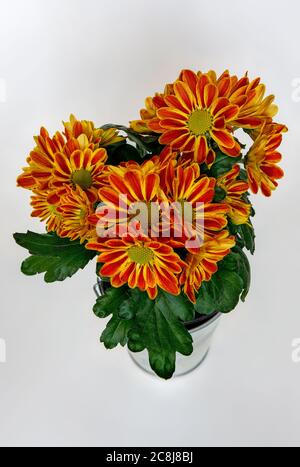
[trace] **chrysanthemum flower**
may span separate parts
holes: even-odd
[[[115,173],[111,173],[108,178],[109,182],[109,186],[105,186],[99,190],[99,195],[100,199],[104,204],[101,210],[95,215],[98,219],[98,227],[101,228],[104,220],[103,229],[107,221],[108,217],[106,213],[106,207],[113,208],[112,223],[107,227],[119,229],[119,226],[124,225],[138,229],[144,227],[148,229],[150,222],[151,204],[157,202],[157,196],[160,182],[160,178],[158,174],[152,172],[146,173],[143,167],[133,169],[135,170],[121,168]],[[137,203],[142,203],[145,207],[146,216],[143,227],[138,221],[134,222],[136,218],[135,214],[139,215],[140,209],[135,208],[130,211]],[[148,235],[149,232],[143,231],[144,235]],[[105,218],[102,222],[103,213],[105,213]]]
[[[63,136],[58,131],[53,138],[50,138],[49,134],[45,128],[41,128],[40,135],[35,137],[36,146],[27,159],[28,165],[27,167],[23,169],[23,173],[17,178],[17,185],[30,190],[39,189],[48,189],[51,178],[54,165],[54,157],[57,152],[63,150],[65,143]]]
[[[79,148],[83,150],[87,148],[94,150],[100,147],[106,147],[110,145],[115,144],[124,140],[124,138],[119,135],[117,129],[113,128],[106,130],[101,129],[97,129],[92,121],[85,121],[87,120],[79,121],[74,115],[70,115],[70,122],[64,122],[65,131],[65,135],[68,140],[76,139],[79,145]]]
[[[265,97],[266,89],[265,85],[260,82],[260,78],[257,78],[251,81],[250,80],[247,73],[240,79],[236,76],[232,76],[227,69],[222,75],[218,78],[214,72],[209,72],[210,80],[217,85],[220,96],[228,98],[232,104],[239,106],[240,110],[236,118],[231,123],[232,126],[248,129],[260,127],[267,121],[270,122],[277,113],[279,108],[273,103],[276,96],[272,95]]]
[[[166,107],[165,97],[169,95],[173,95],[174,93],[173,84],[167,84],[163,93],[156,93],[154,97],[147,97],[145,101],[145,108],[140,111],[141,120],[130,121],[130,125],[131,129],[138,133],[145,134],[153,131],[158,132],[162,132],[157,119],[157,110],[162,107]]]
[[[95,202],[97,199],[98,189],[102,186],[103,172],[104,165],[107,160],[107,151],[103,148],[92,151],[91,149],[79,150],[74,151],[69,158],[65,153],[61,152],[56,153],[54,159],[54,169],[52,174],[51,183],[51,187],[61,188],[68,185],[74,187],[78,186],[84,190],[85,190],[91,202]]]
[[[199,78],[191,72],[189,83],[181,81],[177,81],[174,85],[174,91],[175,95],[164,97],[168,107],[160,108],[157,112],[160,126],[163,132],[159,142],[163,145],[168,145],[181,152],[194,152],[194,160],[199,163],[207,162],[210,166],[214,161],[215,157],[215,153],[212,147],[212,142],[216,143],[222,152],[231,156],[238,156],[240,152],[240,148],[229,129],[230,122],[238,115],[239,109],[238,105],[232,105],[227,98],[219,96],[218,87],[211,83],[208,75],[203,75]]]
[[[263,132],[266,135],[271,135],[285,133],[289,130],[288,129],[286,125],[277,123],[276,122],[272,122],[264,125]],[[249,136],[251,137],[253,141],[257,140],[257,138],[261,135],[262,131],[262,130],[261,126],[260,128],[253,129],[250,131],[248,131]]]
[[[57,132],[52,139],[45,128],[42,128],[39,136],[35,137],[36,145],[27,160],[28,166],[23,169],[23,173],[18,177],[17,182],[18,186],[32,190],[38,190],[42,189],[49,190],[53,186],[60,186],[57,180],[53,180],[58,176],[57,170],[60,168],[63,173],[63,177],[59,176],[67,183],[65,175],[69,173],[69,168],[66,172],[62,167],[62,160],[63,158],[68,166],[73,166],[73,160],[78,160],[78,154],[81,153],[84,160],[83,164],[89,164],[89,160],[93,159],[92,165],[98,164],[97,160],[100,153],[100,160],[106,162],[106,153],[103,148],[99,154],[99,149],[121,141],[125,138],[119,136],[117,130],[113,128],[106,130],[96,129],[93,122],[85,121],[79,121],[71,114],[70,122],[64,123],[65,129],[64,137],[60,132]],[[80,181],[76,182],[77,173],[75,177],[75,184],[84,187],[90,183],[83,173],[79,174]],[[93,177],[99,177],[93,170]],[[71,168],[77,171],[77,166]],[[78,168],[79,172],[83,167]]]
[[[248,154],[246,160],[246,164],[250,187],[253,193],[257,194],[260,188],[265,196],[270,197],[273,191],[277,188],[278,184],[277,180],[281,179],[284,175],[283,171],[277,164],[281,161],[282,157],[280,153],[277,150],[282,141],[282,134],[278,131],[281,127],[265,125],[262,129],[260,134],[255,141]]]
[[[265,97],[266,89],[265,85],[261,83],[259,78],[250,81],[247,72],[240,80],[237,76],[231,75],[227,69],[218,77],[215,72],[211,70],[206,75],[211,83],[217,86],[219,97],[223,97],[229,99],[230,103],[239,107],[239,114],[230,123],[231,126],[249,129],[260,127],[266,122],[270,122],[278,111],[278,107],[273,103],[275,98],[273,95]],[[195,73],[189,70],[183,70],[180,75],[179,79],[188,84],[203,76],[202,72]]]
[[[250,81],[247,75],[237,82],[231,84],[231,88],[229,94],[229,98],[231,103],[238,105],[240,109],[238,115],[231,123],[234,126],[247,129],[251,129],[261,127],[266,122],[271,122],[273,117],[278,113],[278,107],[273,103],[276,96],[272,95],[265,97],[266,89],[265,85],[260,82],[260,77],[250,82]]]
[[[60,197],[59,192],[40,191],[34,194],[31,199],[31,205],[33,209],[31,216],[36,218],[40,218],[41,221],[46,222],[47,228],[49,232],[56,231],[60,228],[61,222],[61,215],[58,211],[58,207],[60,202]]]
[[[180,258],[171,247],[145,237],[136,238],[129,236],[120,239],[113,239],[102,242],[92,242],[88,243],[87,248],[101,253],[98,259],[99,263],[104,264],[100,271],[100,276],[110,278],[112,287],[121,287],[127,283],[131,289],[138,288],[142,291],[146,291],[151,299],[155,299],[158,293],[158,287],[173,295],[180,295],[180,289],[178,283],[178,276],[181,272],[183,263]]]
[[[172,152],[167,146],[159,155],[152,157],[141,163],[134,161],[130,161],[122,162],[116,166],[108,166],[110,173],[114,173],[119,175],[124,176],[126,172],[134,170],[138,170],[143,176],[154,173],[160,175],[162,171],[164,171],[169,164],[173,161],[175,166],[176,164],[177,153]]]
[[[124,162],[117,166],[107,166],[107,183],[110,184],[109,179],[109,175],[112,173],[116,174],[124,178],[125,173],[136,170],[140,172],[143,177],[145,177],[150,174],[155,174],[159,175],[160,179],[160,188],[163,189],[165,188],[167,178],[170,179],[170,170],[177,165],[177,153],[172,151],[169,147],[165,147],[159,156],[154,156],[141,164],[134,161]]]
[[[147,97],[145,101],[145,108],[141,110],[140,114],[141,118],[140,120],[135,120],[130,122],[130,128],[136,132],[138,133],[145,134],[149,133],[151,131],[148,126],[148,122],[149,122],[156,117],[157,108],[154,103],[154,99],[151,97]],[[163,105],[165,104],[163,101]]]
[[[227,217],[228,209],[227,205],[220,203],[213,203],[215,193],[216,179],[205,177],[199,178],[199,167],[196,163],[188,167],[177,167],[171,174],[171,179],[168,184],[171,189],[166,193],[159,194],[163,200],[172,203],[178,203],[183,206],[187,203],[192,208],[193,214],[193,219],[184,219],[184,230],[182,240],[184,242],[189,239],[187,235],[191,235],[190,240],[195,236],[195,239],[203,243],[204,239],[216,232],[224,229],[227,225]],[[175,216],[173,227],[176,238],[180,241],[180,233],[182,230],[181,213],[179,213],[179,224],[175,225],[177,221]]]
[[[63,237],[67,237],[73,240],[79,239],[82,244],[89,239],[95,238],[96,234],[95,227],[89,223],[89,217],[93,212],[93,205],[90,201],[85,191],[78,186],[74,190],[67,185],[65,194],[61,197],[57,211],[61,217],[61,222],[58,231],[59,236]]]
[[[210,240],[204,243],[202,247],[192,253],[189,253],[186,261],[187,265],[184,269],[180,277],[180,283],[183,287],[183,290],[190,300],[191,302],[196,303],[196,296],[204,280],[205,281],[209,281],[213,275],[217,272],[218,268],[217,263],[224,259],[230,252],[231,248],[235,247],[235,238],[229,235],[229,232],[225,230]]]
[[[159,179],[159,175],[151,172],[145,174],[142,167],[141,169],[136,168],[133,170],[126,170],[124,174],[112,173],[109,178],[110,187],[104,187],[99,190],[99,194],[102,201],[109,203],[113,203],[117,207],[118,196],[121,194],[127,196],[128,200],[128,203],[133,203],[141,201],[148,203],[156,199],[160,180]]]
[[[235,165],[232,170],[219,177],[217,180],[217,186],[223,190],[225,195],[223,202],[228,205],[229,209],[228,215],[234,224],[239,225],[244,224],[248,222],[251,210],[251,205],[242,200],[242,195],[249,191],[249,184],[245,181],[238,179],[240,172],[240,167],[237,165]]]

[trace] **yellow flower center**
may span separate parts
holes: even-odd
[[[75,185],[79,185],[82,189],[88,189],[92,186],[93,182],[92,176],[90,172],[84,169],[80,169],[80,170],[75,171],[72,176],[72,180]]]
[[[48,209],[50,214],[54,216],[61,217],[60,213],[57,212],[57,206],[55,205],[48,204]]]
[[[142,246],[133,246],[135,247],[131,247],[128,251],[128,253],[130,260],[136,263],[141,265],[145,265],[149,263],[154,259],[154,255],[153,251],[149,248]]]
[[[190,116],[188,122],[188,127],[191,132],[192,133],[197,136],[203,135],[207,133],[212,127],[213,119],[209,111],[204,109],[196,109]]]

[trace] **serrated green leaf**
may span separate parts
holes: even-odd
[[[113,315],[101,337],[101,341],[109,349],[113,349],[119,344],[123,345],[127,344],[129,349],[133,352],[140,352],[147,349],[151,366],[158,376],[167,379],[171,378],[175,370],[176,354],[178,352],[184,355],[189,355],[193,352],[192,338],[182,321],[194,319],[194,308],[183,296],[174,297],[160,290],[157,300],[150,300],[147,294],[136,289],[132,290],[127,288],[123,290],[111,288],[104,297],[98,299],[94,308],[95,314],[99,317],[106,317],[113,312]]]
[[[250,251],[252,255],[255,253],[255,238],[256,238],[254,229],[252,224],[250,220],[249,219],[249,224],[237,225],[233,224],[230,220],[228,226],[228,228],[231,234],[236,236],[237,244],[241,249],[245,248],[249,251]]]
[[[77,272],[82,269],[95,257],[96,253],[88,250],[79,242],[61,238],[54,233],[42,234],[37,234],[29,231],[25,234],[18,233],[14,235],[15,240],[17,244],[27,249],[32,256],[26,259],[22,264],[21,271],[27,275],[32,275],[45,273],[45,281],[49,283],[57,281],[62,281],[69,277],[71,277]]]
[[[176,301],[170,300],[166,293],[160,292],[158,298],[154,301],[148,300],[146,304],[137,312],[134,324],[131,329],[128,335],[129,342],[128,343],[129,349],[134,352],[142,351],[146,348],[149,354],[150,365],[155,373],[162,378],[167,379],[171,378],[175,372],[176,354],[177,352],[187,356],[193,352],[192,337],[178,318],[178,314],[182,316],[191,316],[190,311],[186,312],[184,304],[180,297],[180,311],[175,310],[175,305]]]
[[[244,285],[244,289],[240,299],[244,302],[245,302],[249,292],[251,284],[251,267],[247,256],[242,249],[238,248],[240,247],[235,247],[234,251],[235,253],[236,251],[239,256],[238,267],[237,271],[241,278],[242,278]]]
[[[252,225],[245,224],[240,226],[240,233],[241,237],[244,242],[244,244],[248,251],[250,251],[252,255],[255,253],[255,233]]]
[[[219,295],[220,291],[213,279],[208,282],[203,282],[197,298],[197,303],[196,301],[195,308],[196,312],[202,315],[209,315],[219,310]]]
[[[187,322],[192,321],[195,317],[195,311],[194,307],[190,301],[188,300],[186,296],[182,294],[178,296],[171,295],[163,291],[162,290],[157,300],[157,303],[163,302],[163,306],[169,308],[174,314],[178,318],[183,322]]]
[[[56,266],[58,261],[59,261],[59,258],[52,257],[46,256],[32,256],[23,261],[23,262],[21,266],[21,270],[25,275],[32,276],[41,273],[45,272],[47,269],[52,268]]]
[[[175,318],[172,309],[167,305],[165,300],[161,300],[159,297],[155,304],[155,310],[158,329],[161,323],[162,327],[162,334],[164,331],[166,339],[174,341],[172,347],[180,353],[185,356],[190,356],[193,350],[192,343],[192,339],[190,335],[182,323]],[[159,330],[157,334],[160,334]]]
[[[128,332],[132,324],[131,320],[123,320],[117,317],[118,316],[114,316],[109,322],[101,336],[101,341],[109,351],[113,349],[119,345],[125,346],[127,343],[127,338]]]
[[[241,248],[236,246],[229,255],[226,256],[218,265],[218,271],[209,282],[204,282],[200,289],[195,308],[198,313],[208,315],[217,311],[227,313],[233,310],[237,305],[240,299],[244,302],[248,294],[251,282],[251,270],[248,258]]]
[[[197,298],[197,302],[195,306],[197,312],[199,313],[208,315],[214,312],[228,313],[235,309],[239,302],[241,296],[244,290],[244,281],[237,273],[226,269],[220,269],[217,273],[213,275],[212,279],[208,282],[204,283],[201,287]]]
[[[115,128],[126,133],[128,139],[136,145],[136,149],[138,152],[140,159],[143,159],[149,156],[160,154],[164,147],[164,146],[160,145],[158,141],[160,136],[156,134],[150,135],[143,135],[134,131],[130,128],[121,125],[107,124],[102,127],[102,129],[106,130],[110,128]]]
[[[73,256],[76,253],[81,252],[84,248],[91,256],[91,254],[95,255],[95,253],[86,250],[84,246],[78,241],[72,241],[67,238],[62,238],[53,233],[39,234],[29,231],[25,234],[21,233],[16,233],[14,236],[16,243],[21,246],[28,250],[30,254],[34,255],[45,256],[59,257],[67,255]]]
[[[95,315],[99,318],[105,318],[114,313],[118,313],[118,311],[123,302],[126,297],[126,288],[115,288],[111,287],[106,291],[104,296],[98,298],[95,305],[93,309]]]
[[[249,291],[251,283],[251,269],[249,261],[245,253],[240,247],[236,246],[228,256],[224,258],[224,259],[219,265],[219,270],[226,270],[236,272],[240,276],[243,281],[243,292],[241,296],[242,301],[245,301]]]
[[[175,371],[176,357],[176,351],[186,356],[192,355],[193,349],[193,342],[191,336],[182,323],[175,319],[169,308],[165,306],[164,302],[160,301],[154,306],[153,310],[145,324],[144,337],[149,355],[149,359],[151,367],[159,377],[166,379],[170,379],[173,375]]]
[[[121,305],[119,309],[118,315],[121,319],[130,320],[134,318],[136,313],[136,310],[133,302],[131,301],[133,300],[127,299],[129,300],[125,300]]]
[[[220,299],[218,311],[222,313],[228,313],[235,309],[239,302],[241,294],[242,293],[244,284],[242,279],[237,273],[229,271],[223,271],[216,275],[215,280],[220,282],[219,287],[222,291],[222,296]]]

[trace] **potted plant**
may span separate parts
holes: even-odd
[[[132,121],[129,127],[108,124],[99,128],[89,121],[79,121],[73,115],[64,126],[64,130],[52,136],[42,127],[22,174],[18,178],[18,185],[31,191],[32,216],[46,222],[47,232],[42,234],[30,232],[14,235],[16,242],[31,254],[22,264],[22,272],[28,275],[45,273],[45,282],[63,281],[85,267],[92,260],[97,260],[98,283],[95,289],[98,296],[93,312],[100,318],[110,318],[100,340],[109,349],[127,345],[133,358],[140,366],[164,379],[190,371],[198,365],[207,354],[212,336],[221,315],[235,309],[240,300],[245,301],[250,285],[250,267],[246,252],[254,253],[256,242],[251,218],[255,215],[250,198],[250,191],[271,196],[284,172],[277,165],[281,159],[278,149],[287,128],[273,120],[278,110],[274,103],[274,96],[265,97],[265,87],[258,78],[251,82],[247,74],[240,79],[226,71],[219,77],[212,71],[206,73],[183,70],[175,81],[153,97],[146,99],[146,108],[142,110],[140,120]],[[253,142],[247,146],[236,137],[236,129],[243,129]]]

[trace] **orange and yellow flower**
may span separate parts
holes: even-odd
[[[263,129],[261,128],[252,129],[251,131],[248,131],[249,136],[251,137],[254,142],[259,136],[260,136],[262,132],[266,135],[271,135],[285,133],[289,130],[288,129],[286,125],[277,123],[276,122],[272,122],[264,125]]]
[[[49,134],[45,128],[41,128],[40,135],[35,137],[36,146],[27,159],[28,166],[23,169],[23,173],[18,177],[17,182],[18,186],[31,190],[39,189],[46,190],[49,188],[49,184],[51,179],[54,166],[54,158],[56,153],[63,150],[65,143],[63,136],[58,131],[53,138],[50,138]]]
[[[54,188],[63,188],[67,186],[75,187],[78,186],[84,190],[85,190],[91,202],[95,202],[98,197],[98,191],[103,183],[102,181],[104,176],[103,172],[104,166],[108,156],[106,150],[102,148],[93,151],[88,148],[84,150],[79,149],[73,152],[69,158],[64,152],[56,152],[54,159],[54,168],[51,179],[51,186]]]
[[[156,93],[154,97],[147,97],[145,101],[145,108],[140,111],[140,120],[131,121],[130,124],[131,129],[138,133],[145,134],[151,133],[153,131],[160,132],[159,122],[157,120],[157,110],[162,107],[166,107],[165,97],[169,95],[173,95],[174,93],[173,84],[167,84],[163,93]]]
[[[276,96],[272,95],[265,97],[266,89],[265,85],[260,82],[260,78],[254,79],[251,83],[247,75],[240,80],[235,79],[236,82],[231,83],[231,88],[229,94],[229,98],[231,103],[238,105],[240,109],[238,115],[231,123],[232,125],[240,128],[251,129],[260,127],[267,122],[270,123],[278,111],[278,107],[273,103]]]
[[[217,85],[211,83],[208,75],[203,75],[199,78],[194,73],[190,72],[189,82],[179,81],[175,82],[174,87],[174,96],[168,96],[164,98],[168,106],[158,109],[157,114],[162,134],[159,141],[163,145],[168,145],[181,152],[193,152],[195,161],[199,163],[207,162],[209,166],[215,161],[215,153],[212,142],[219,147],[221,151],[230,156],[239,156],[241,148],[234,138],[230,130],[230,122],[236,118],[239,112],[239,107],[230,103],[229,99],[224,97],[220,97]]]
[[[196,73],[190,70],[186,69],[181,71],[178,80],[174,83],[166,86],[164,93],[156,93],[154,97],[147,97],[146,102],[146,108],[141,110],[141,120],[131,122],[131,128],[140,133],[156,132],[166,134],[165,130],[176,131],[182,128],[179,122],[184,119],[175,117],[176,123],[172,122],[165,128],[161,120],[174,120],[174,115],[159,118],[159,109],[167,107],[171,107],[188,114],[189,119],[192,111],[190,103],[187,90],[176,91],[177,82],[183,83],[193,95],[197,98],[196,82],[203,80],[217,88],[217,99],[227,99],[227,103],[223,101],[224,105],[238,106],[238,112],[234,117],[229,119],[225,118],[226,124],[222,129],[237,128],[252,129],[259,128],[266,123],[270,123],[278,111],[278,107],[274,104],[274,95],[265,96],[266,88],[259,78],[250,81],[247,73],[241,78],[231,75],[227,69],[218,77],[215,71],[211,70],[206,73],[200,71]],[[192,122],[192,134],[199,137],[198,132],[206,125],[211,122],[206,113],[198,114],[193,118],[199,122],[199,115],[204,124],[196,123],[196,129]],[[237,144],[233,146],[222,144],[218,139],[217,146],[225,148],[225,153],[235,157],[239,148]],[[203,98],[196,108],[209,110],[203,103]],[[208,160],[212,159],[213,153],[209,153]],[[178,149],[182,150],[183,143]],[[177,141],[173,147],[176,149]],[[175,134],[175,139],[180,138]],[[179,103],[177,100],[179,93]]]
[[[222,202],[226,204],[229,208],[228,214],[230,218],[234,224],[239,225],[247,223],[249,219],[251,211],[251,205],[245,202],[242,198],[243,195],[248,192],[249,188],[248,182],[238,179],[240,173],[240,169],[239,165],[235,165],[232,170],[219,177],[217,180],[217,186],[223,190],[225,194],[225,198]]]
[[[282,141],[282,135],[280,131],[283,127],[276,125],[265,125],[262,129],[260,134],[255,141],[248,154],[246,160],[246,165],[250,187],[253,193],[257,194],[260,188],[265,196],[270,197],[273,191],[277,188],[278,184],[277,180],[281,179],[284,175],[283,170],[278,165],[282,158],[281,154],[277,150]]]
[[[232,76],[227,69],[218,77],[215,72],[211,70],[207,74],[210,82],[218,87],[219,97],[224,97],[230,100],[230,103],[239,106],[239,112],[237,117],[230,122],[231,126],[248,129],[260,127],[266,122],[270,122],[278,111],[278,107],[273,103],[275,98],[273,95],[265,97],[266,87],[261,83],[259,78],[250,81],[247,73],[240,79],[236,76]],[[180,79],[188,84],[191,80],[191,70],[183,70],[180,75]],[[199,77],[204,74],[199,71],[197,75]]]
[[[144,237],[137,238],[129,236],[120,239],[111,239],[103,243],[99,242],[92,242],[88,243],[87,248],[101,253],[97,261],[103,265],[100,271],[100,276],[110,278],[112,287],[121,287],[127,283],[130,288],[138,288],[142,291],[146,291],[151,299],[155,299],[158,293],[158,287],[173,295],[179,295],[180,291],[178,280],[178,276],[182,270],[183,263],[180,258],[171,247],[148,238]]]
[[[130,122],[130,128],[136,132],[138,133],[145,134],[146,134],[152,131],[148,128],[148,123],[152,121],[156,116],[157,108],[155,104],[154,103],[154,98],[150,97],[147,97],[145,101],[145,108],[140,111],[141,120],[135,120]],[[163,105],[165,104],[163,101]]]
[[[35,194],[31,198],[31,205],[33,209],[31,216],[36,218],[40,218],[41,222],[46,222],[48,231],[53,232],[58,231],[60,227],[62,218],[58,210],[59,205],[60,201],[60,194],[56,191],[52,192],[46,191],[42,191]]]
[[[184,232],[181,241],[186,241],[193,238],[197,241],[203,242],[208,237],[225,228],[228,222],[227,217],[228,209],[227,205],[220,203],[213,203],[215,193],[216,179],[205,176],[199,178],[199,165],[193,164],[188,167],[178,166],[171,174],[171,179],[168,184],[171,188],[167,193],[161,193],[159,197],[170,204],[179,203],[183,208],[186,202],[192,209],[192,219],[188,220],[188,214],[185,219]],[[175,223],[173,224],[175,237],[180,241],[180,232],[182,232],[182,214],[180,213],[175,218]],[[178,219],[180,224],[176,225],[177,219]]]
[[[41,128],[40,135],[35,137],[36,146],[27,159],[28,166],[23,169],[23,173],[17,178],[17,185],[30,190],[49,190],[53,186],[58,187],[56,177],[58,176],[57,171],[62,163],[62,156],[67,165],[72,165],[73,158],[77,159],[80,150],[84,159],[97,159],[101,153],[100,159],[106,163],[106,153],[104,149],[100,149],[124,140],[115,128],[111,128],[106,130],[100,129],[96,129],[94,123],[89,121],[79,121],[71,114],[70,121],[64,123],[64,134],[58,132],[51,138],[48,132],[45,128]]]
[[[209,281],[218,269],[217,263],[224,259],[235,245],[235,238],[229,235],[228,231],[225,230],[212,239],[206,242],[196,251],[189,253],[186,262],[187,264],[180,277],[180,283],[183,287],[183,291],[187,295],[191,302],[196,303],[196,295],[204,281]]]
[[[120,229],[124,226],[127,228],[133,227],[135,230],[147,225],[147,230],[150,223],[150,214],[151,210],[150,205],[158,201],[157,195],[159,190],[160,178],[158,174],[151,172],[145,173],[144,169],[135,167],[134,170],[124,168],[118,173],[111,173],[108,178],[109,182],[109,186],[102,187],[99,191],[100,200],[104,203],[101,209],[95,216],[98,220],[98,228],[104,228],[109,217],[106,208],[112,208],[111,223],[106,227],[114,229],[120,233]],[[143,215],[141,212],[141,207],[140,203],[145,206],[146,218],[142,226],[140,220]],[[144,236],[150,233],[143,231]]]
[[[83,150],[87,148],[94,150],[100,147],[106,147],[110,145],[115,144],[124,140],[124,138],[119,135],[117,129],[111,128],[106,130],[95,128],[94,122],[85,120],[79,121],[74,115],[70,115],[70,122],[64,122],[65,131],[65,135],[68,140],[76,139],[79,145],[79,148]]]
[[[68,186],[67,185],[66,191],[59,201],[59,206],[57,207],[57,211],[61,218],[61,222],[58,228],[59,237],[67,237],[72,240],[76,240],[80,239],[80,242],[83,243],[91,238],[95,238],[96,234],[95,227],[89,222],[89,218],[92,214],[94,212],[93,205],[90,201],[85,191],[78,186],[74,189]]]
[[[173,152],[168,146],[158,156],[154,156],[151,158],[140,164],[134,161],[124,162],[117,166],[107,166],[107,183],[110,184],[109,179],[109,175],[112,173],[116,174],[122,177],[129,171],[136,171],[140,172],[143,177],[145,177],[150,174],[155,174],[159,175],[160,179],[160,188],[164,189],[168,180],[170,179],[171,175],[170,171],[177,165],[177,153]]]

